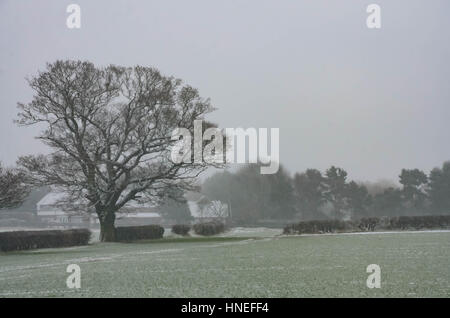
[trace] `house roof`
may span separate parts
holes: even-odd
[[[36,204],[38,208],[42,205],[57,205],[63,203],[64,200],[67,199],[68,195],[66,193],[62,192],[61,192],[54,191],[50,192],[46,195],[39,201]],[[154,210],[157,207],[153,204],[149,203],[141,203],[134,201],[130,201],[125,204],[124,208],[127,209],[131,208],[132,209],[143,208],[150,209]],[[71,203],[75,205],[77,204],[81,205],[83,204],[82,200],[71,200]]]
[[[37,202],[37,206],[39,207],[41,205],[54,205],[58,204],[58,201],[60,201],[64,200],[66,196],[64,193],[60,192],[49,192],[49,193],[45,195],[42,199]]]

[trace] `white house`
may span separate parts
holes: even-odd
[[[52,191],[43,197],[37,204],[37,215],[40,220],[50,225],[63,226],[91,226],[99,223],[96,213],[86,213],[86,202],[78,201],[67,202],[66,195],[62,192]],[[213,221],[217,221],[226,222],[229,218],[229,210],[228,205],[219,201],[212,201],[200,193],[188,192],[185,196],[191,215],[194,219],[194,223]],[[159,207],[155,205],[139,203],[134,201],[129,201],[116,215],[116,225],[133,225],[162,224],[164,221],[159,212]]]
[[[86,203],[79,201],[75,201],[68,203],[65,199],[66,195],[62,192],[50,192],[37,203],[37,215],[43,222],[51,224],[62,225],[99,224],[98,219],[95,213],[85,213]],[[128,202],[116,215],[117,225],[133,225],[158,224],[162,222],[162,218],[158,211],[158,207],[153,205],[134,202]]]
[[[229,216],[229,209],[228,205],[220,201],[216,200],[211,201],[203,195],[198,193],[189,192],[185,195],[187,202],[191,215],[196,223],[202,222],[213,221],[217,221],[226,222]]]
[[[50,192],[42,198],[36,205],[37,209],[37,215],[43,222],[50,223],[62,224],[69,223],[90,223],[94,222],[91,217],[85,216],[78,212],[76,212],[78,204],[74,204],[73,210],[68,203],[63,203],[62,201],[65,197],[64,193],[56,192]]]

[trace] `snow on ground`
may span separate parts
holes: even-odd
[[[242,229],[227,233],[232,237],[199,238],[123,244],[119,243],[93,244],[86,247],[76,247],[69,249],[50,249],[0,254],[0,297],[104,297],[328,297],[450,297],[450,231],[439,231],[388,233],[368,235],[339,235],[291,236],[251,237],[248,233],[267,233],[267,229]],[[67,264],[80,264],[82,276],[82,288],[76,291],[65,288]],[[366,288],[366,266],[374,263],[380,265],[382,273],[382,288],[375,290]],[[242,232],[242,239],[232,236]]]
[[[416,230],[394,231],[384,231],[362,232],[353,232],[333,233],[329,233],[307,234],[298,234],[282,235],[285,236],[294,236],[298,237],[299,236],[304,237],[325,236],[334,236],[355,235],[376,235],[391,234],[395,234],[428,233],[449,233],[450,231],[450,230]]]
[[[282,234],[282,229],[277,229],[261,227],[250,228],[246,227],[235,227],[224,233],[220,236],[229,237],[271,237]]]
[[[34,231],[45,230],[49,230],[46,228],[42,228],[24,227],[0,227],[0,232],[18,231]]]

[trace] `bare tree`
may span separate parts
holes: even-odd
[[[29,193],[29,187],[26,181],[26,177],[24,173],[16,169],[9,168],[5,168],[0,164],[0,209],[8,208],[12,208],[16,207],[21,204]]]
[[[207,211],[207,216],[211,217],[224,218],[228,217],[228,206],[225,204],[218,200],[214,200],[205,208]]]
[[[170,154],[174,142],[171,138],[172,133],[177,127],[187,128],[192,135],[194,131],[194,120],[203,118],[205,114],[213,110],[209,100],[201,98],[197,90],[172,77],[163,76],[157,69],[137,66],[132,68],[116,66],[97,68],[91,62],[72,61],[57,61],[28,81],[36,96],[27,104],[18,104],[20,110],[17,122],[21,125],[43,124],[45,128],[37,138],[52,148],[53,152],[49,155],[27,156],[19,158],[19,164],[28,170],[35,183],[59,186],[73,199],[86,200],[99,217],[102,241],[115,241],[115,213],[131,200],[141,202],[158,200],[173,188],[185,189],[190,187],[195,177],[207,168],[206,163],[173,163]]]

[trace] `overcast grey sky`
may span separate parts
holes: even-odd
[[[173,75],[198,88],[202,96],[211,98],[213,105],[220,109],[208,117],[223,127],[280,127],[280,160],[291,173],[313,167],[323,170],[333,164],[346,168],[351,178],[359,180],[396,179],[401,168],[420,168],[427,171],[450,158],[450,106],[450,17],[450,0],[416,1],[409,0],[397,1],[331,1],[192,0],[128,1],[48,1],[0,0],[0,150],[0,160],[7,164],[13,164],[18,156],[45,151],[45,147],[33,138],[39,129],[18,127],[12,122],[17,112],[16,102],[30,102],[32,93],[24,78],[35,74],[48,63],[60,59],[77,59],[88,60],[100,65],[114,64],[155,66],[168,75]],[[366,28],[366,6],[374,2],[381,6],[382,29]],[[66,6],[74,2],[81,6],[81,29],[67,29],[66,24]]]

